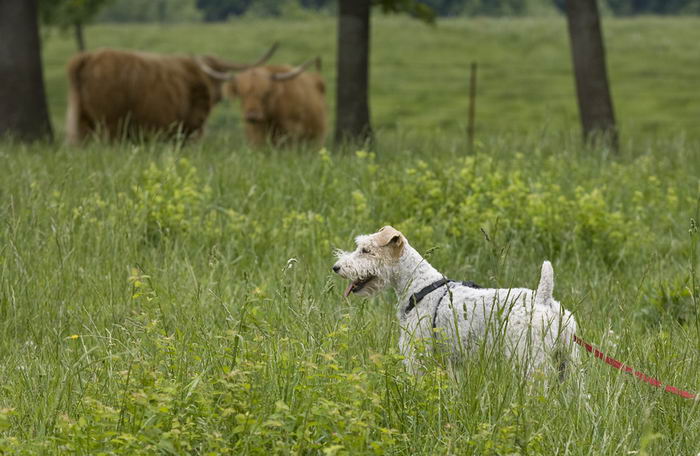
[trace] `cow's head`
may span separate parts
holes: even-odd
[[[280,83],[292,80],[304,72],[312,63],[320,70],[320,58],[316,57],[293,69],[287,66],[267,66],[252,68],[242,72],[230,80],[226,87],[227,95],[232,98],[240,98],[244,120],[251,124],[262,123],[268,120],[267,115],[271,97]]]
[[[243,64],[233,63],[217,57],[207,55],[194,57],[198,67],[207,75],[211,83],[210,85],[213,92],[212,97],[216,103],[222,98],[223,85],[235,77],[235,73],[257,67],[265,63],[274,53],[278,47],[278,43],[274,43],[266,53],[255,62],[251,64]]]

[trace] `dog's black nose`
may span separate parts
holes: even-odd
[[[334,265],[333,268],[332,268],[335,273],[338,273],[340,269],[340,266],[336,265]]]

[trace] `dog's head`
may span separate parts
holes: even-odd
[[[353,252],[337,251],[338,260],[333,267],[333,271],[350,282],[343,295],[347,296],[352,293],[362,296],[371,296],[382,290],[388,285],[393,267],[400,260],[407,242],[401,232],[390,226],[385,226],[374,234],[357,236],[356,241],[356,248]]]

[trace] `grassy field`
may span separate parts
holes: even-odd
[[[618,157],[603,148],[582,149],[571,129],[576,123],[563,24],[530,20],[447,22],[433,30],[405,19],[382,19],[375,23],[374,113],[380,133],[374,150],[250,150],[242,144],[232,106],[218,107],[207,139],[184,147],[166,144],[64,146],[0,144],[0,454],[263,454],[696,455],[700,449],[700,405],[643,384],[587,355],[571,379],[547,390],[519,378],[507,361],[491,352],[467,361],[457,382],[436,359],[421,379],[406,375],[398,353],[394,295],[386,293],[373,300],[340,297],[345,284],[331,273],[333,248],[351,248],[353,236],[392,223],[447,276],[491,286],[536,285],[542,260],[552,260],[556,277],[555,296],[578,316],[580,335],[611,355],[671,385],[695,392],[700,391],[700,330],[696,278],[700,143],[695,132],[697,69],[689,65],[698,44],[697,21],[648,19],[608,23],[613,78],[631,81],[615,88],[626,139]],[[270,40],[292,37],[278,59],[296,61],[320,50],[332,70],[333,21],[316,19],[308,25],[292,22],[245,22],[213,27],[95,27],[87,30],[90,44],[189,51],[200,49],[251,58]],[[474,51],[484,63],[479,145],[467,155],[457,114],[466,107],[454,94],[462,93],[473,35],[484,39]],[[45,48],[51,104],[56,121],[60,121],[64,91],[61,71],[72,43],[51,38]],[[525,55],[542,58],[543,73],[526,71]],[[458,70],[446,55],[467,55]],[[408,52],[408,37],[426,43]],[[224,41],[235,30],[249,39]]]

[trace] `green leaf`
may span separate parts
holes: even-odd
[[[381,7],[382,11],[387,14],[392,13],[396,14],[401,13],[406,13],[415,18],[432,25],[435,23],[436,14],[434,10],[427,5],[416,0],[373,0],[373,5],[377,5]]]

